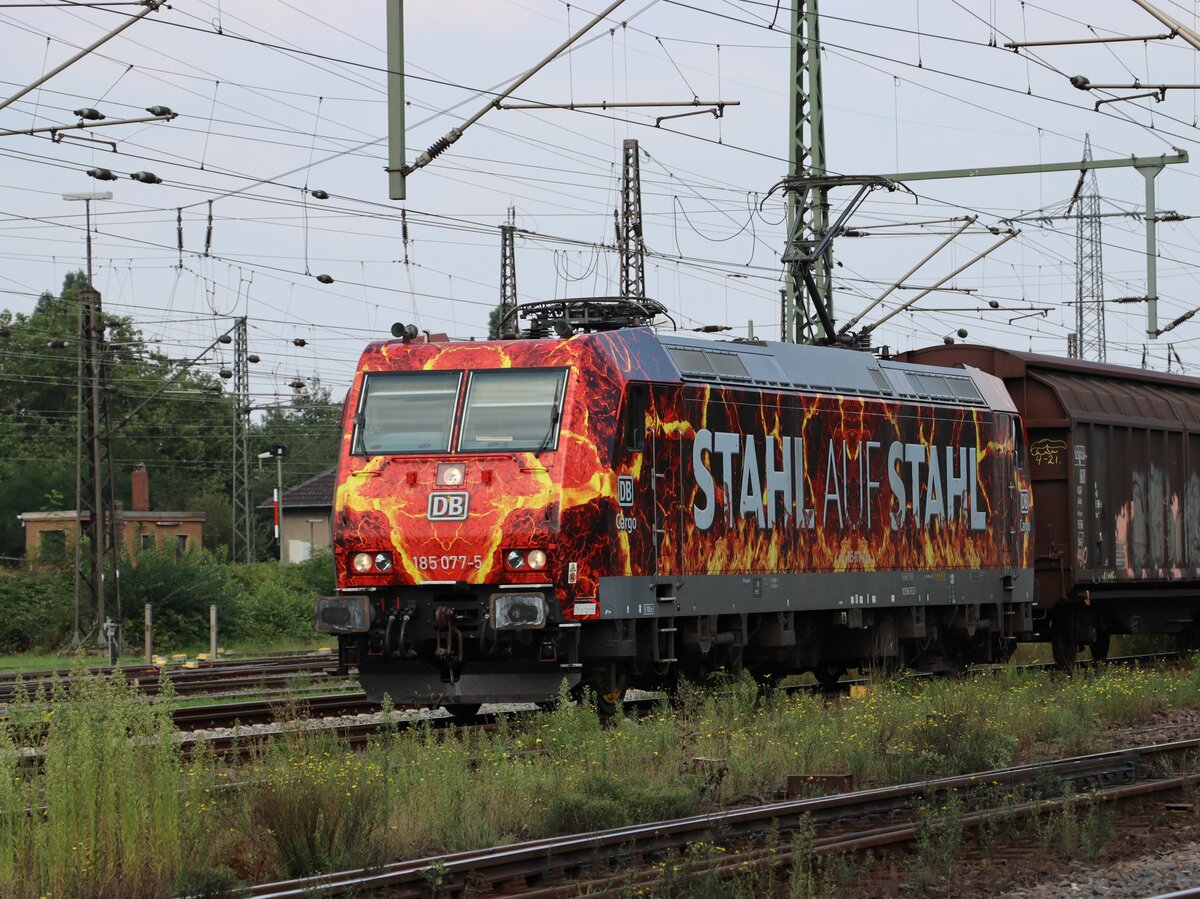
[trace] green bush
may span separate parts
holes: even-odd
[[[233,575],[241,589],[242,597],[237,633],[245,639],[267,641],[308,638],[314,635],[314,612],[316,596],[334,592],[333,567],[330,554],[318,554],[304,563],[283,565],[271,562],[240,566],[233,570]]]
[[[231,567],[207,551],[187,552],[177,561],[173,552],[161,552],[148,548],[139,552],[136,564],[123,564],[121,579],[121,597],[127,638],[143,629],[143,606],[149,602],[153,607],[155,646],[165,651],[205,644],[209,634],[209,605],[216,605],[222,635],[236,636],[239,629],[241,590],[231,574]]]
[[[0,652],[47,651],[70,641],[73,628],[74,571],[68,568],[0,569]],[[82,615],[87,619],[87,612],[83,610]]]

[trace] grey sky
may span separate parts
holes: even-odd
[[[728,324],[732,334],[778,335],[782,206],[766,193],[787,171],[788,5],[762,0],[628,0],[611,18],[518,91],[521,99],[552,102],[738,100],[719,121],[710,114],[654,123],[668,111],[491,111],[443,156],[410,178],[406,204],[387,201],[384,3],[263,0],[241,4],[183,0],[148,17],[0,114],[4,130],[72,122],[71,110],[92,105],[111,118],[141,115],[145,106],[164,104],[181,114],[173,123],[98,128],[89,135],[118,145],[24,136],[0,137],[0,306],[26,312],[84,258],[83,205],[60,199],[63,192],[112,189],[114,200],[95,204],[97,283],[110,310],[130,315],[174,357],[197,352],[241,313],[249,314],[256,393],[287,397],[292,378],[316,374],[339,397],[362,345],[400,320],[462,338],[482,337],[498,294],[498,225],[516,209],[518,286],[521,300],[615,293],[618,260],[611,250],[623,138],[640,141],[648,293],[666,304],[682,327]],[[829,168],[851,174],[1079,159],[1086,131],[1098,159],[1197,150],[1197,97],[1190,91],[1092,109],[1096,98],[1071,87],[1066,76],[1082,73],[1095,82],[1197,83],[1197,52],[1182,41],[1043,48],[1020,56],[991,43],[1166,31],[1130,0],[831,2],[822,5]],[[409,159],[480,107],[487,95],[532,65],[601,7],[548,0],[410,0],[406,4]],[[1074,223],[1027,224],[1019,237],[952,283],[977,293],[940,293],[919,308],[967,310],[998,300],[1000,311],[928,311],[894,317],[874,338],[899,349],[935,342],[961,326],[976,340],[1063,355],[1074,320]],[[1067,174],[914,184],[912,194],[874,194],[851,222],[861,227],[979,214],[981,226],[1042,207],[1063,207],[1078,178]],[[9,95],[115,26],[135,8],[6,7],[0,4],[2,94]],[[839,320],[855,312],[939,242],[947,224],[886,229],[836,243]],[[1160,225],[1160,325],[1199,305],[1195,222]],[[1144,294],[1143,223],[1137,218],[1104,219],[1106,297]],[[1138,365],[1145,342],[1143,306],[1109,304],[1110,360]],[[1166,169],[1158,179],[1160,209],[1196,213],[1198,161]],[[1100,172],[1105,212],[1140,209],[1144,181],[1133,169]],[[909,281],[927,285],[996,239],[976,228]],[[1199,317],[1152,345],[1151,364],[1164,368],[1168,340],[1192,371],[1200,365]],[[1195,6],[1163,1],[1163,9],[1194,26]],[[84,174],[92,166],[110,167],[122,180],[101,184]],[[165,183],[145,186],[126,177],[139,169],[155,172]],[[211,246],[205,256],[209,200],[213,215]],[[176,219],[182,207],[183,253],[178,251]]]

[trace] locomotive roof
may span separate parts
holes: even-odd
[[[711,341],[667,332],[656,336],[685,380],[790,388],[811,392],[881,397],[896,400],[919,400],[1016,411],[1002,386],[989,375],[970,367],[947,368],[878,358],[869,352],[766,341]]]
[[[653,381],[670,380],[770,389],[798,390],[810,393],[873,397],[899,402],[927,402],[1016,412],[1015,407],[999,379],[980,369],[961,365],[950,367],[879,358],[865,351],[766,341],[708,339],[642,327],[578,334],[568,338],[497,340],[482,342],[424,342],[378,341],[366,347],[359,367],[366,371],[429,366],[440,368],[473,367],[477,364],[522,366],[575,363],[582,348],[614,359],[626,376]]]

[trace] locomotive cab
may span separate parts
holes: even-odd
[[[470,368],[363,370],[348,423],[336,501],[338,522],[335,556],[340,596],[319,603],[319,626],[340,636],[343,664],[357,664],[365,690],[375,695],[389,692],[397,702],[471,704],[492,701],[541,700],[554,693],[563,679],[578,682],[576,635],[560,629],[563,622],[553,583],[562,481],[558,455],[569,376],[568,367]]]

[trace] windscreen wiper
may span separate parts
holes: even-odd
[[[545,435],[534,454],[535,459],[539,458],[541,453],[545,450],[556,433],[559,419],[559,403],[561,394],[562,380],[561,377],[556,384],[554,397],[552,403],[550,418],[550,423]]]

